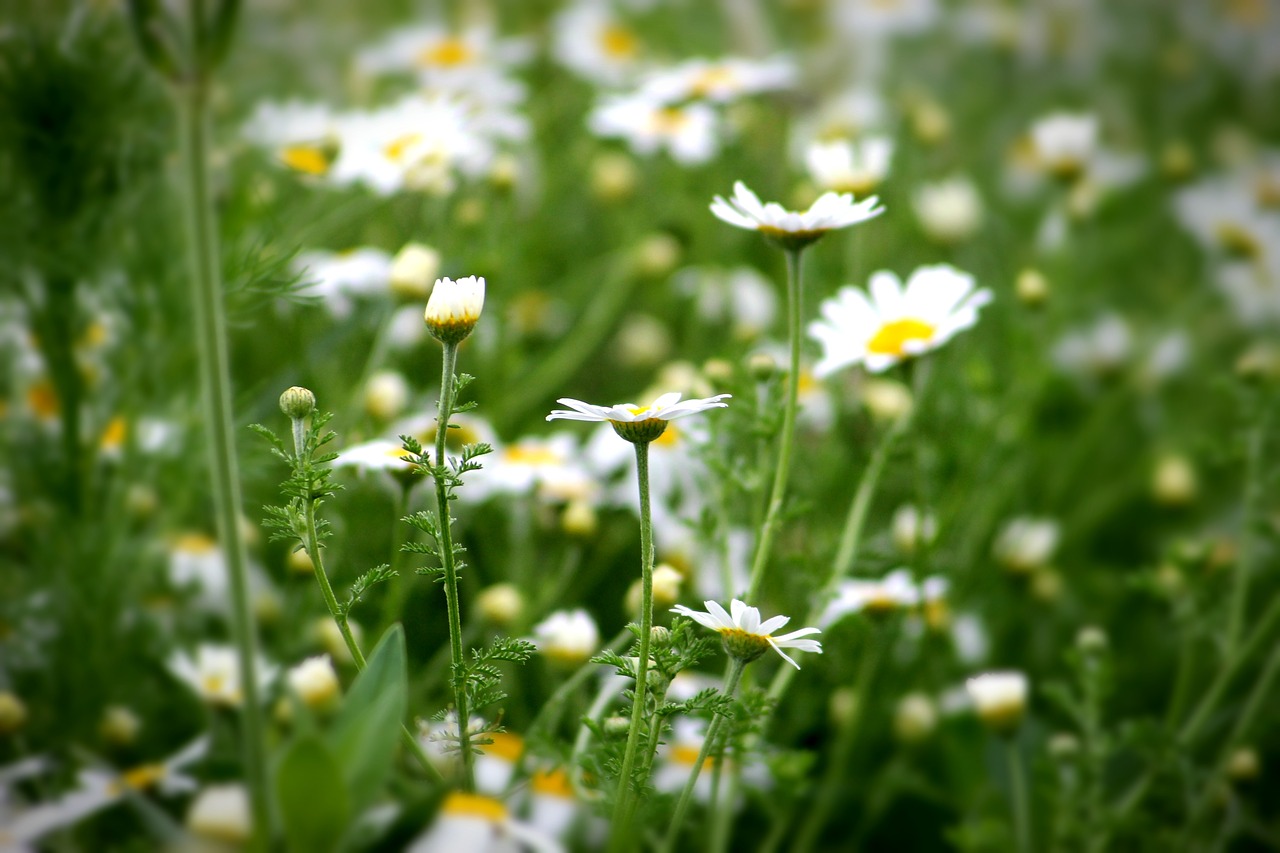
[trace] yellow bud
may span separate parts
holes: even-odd
[[[6,735],[14,733],[24,726],[28,717],[28,711],[24,702],[11,692],[7,691],[0,691],[0,735]]]
[[[605,153],[596,157],[592,163],[590,177],[592,191],[597,198],[609,202],[621,201],[631,196],[635,189],[638,179],[635,163],[630,156],[618,153]]]
[[[1019,273],[1015,282],[1015,290],[1018,298],[1024,305],[1034,308],[1039,307],[1047,301],[1050,295],[1050,286],[1046,277],[1037,270],[1028,267]]]
[[[490,586],[481,591],[477,598],[477,607],[483,619],[498,626],[510,625],[520,617],[523,611],[524,601],[522,594],[513,583],[499,583]]]

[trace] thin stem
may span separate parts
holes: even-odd
[[[771,550],[773,539],[780,522],[793,451],[800,373],[800,360],[802,295],[801,282],[803,249],[790,249],[786,251],[787,271],[789,359],[788,387],[777,459],[768,507],[755,552],[746,599],[750,603],[758,600]]]
[[[1032,850],[1031,837],[1030,808],[1025,765],[1014,736],[1010,736],[1006,741],[1013,826],[1019,853],[1028,853]]]
[[[446,467],[446,442],[453,405],[454,375],[457,353],[457,344],[443,343],[441,388],[434,459],[438,530],[438,550],[445,574],[445,591],[448,615],[451,657],[451,679],[459,728],[459,734],[463,789],[469,792],[474,790],[474,754],[469,729],[469,712],[465,681],[462,634],[458,589],[458,575],[453,544]]]
[[[247,561],[239,523],[240,485],[235,449],[231,390],[219,256],[208,172],[209,126],[206,82],[199,77],[176,89],[179,115],[180,163],[185,188],[183,210],[202,390],[202,396],[217,532],[227,557],[232,607],[232,630],[237,650],[243,695],[243,756],[256,834],[263,838],[270,838],[271,810],[264,741],[265,730],[256,669],[257,642],[249,597]]]
[[[358,671],[364,671],[367,661],[349,626],[348,616],[339,604],[334,593],[325,568],[319,542],[314,500],[306,500],[305,505],[305,530],[304,546],[312,562],[315,576],[323,598]],[[444,779],[437,767],[433,764],[412,732],[403,723],[401,727],[402,739],[406,746],[415,756],[424,770],[438,782],[444,783]],[[295,463],[300,470],[310,461],[303,458],[305,446],[305,428],[304,419],[293,419],[293,431],[295,454]]]
[[[598,724],[609,705],[620,690],[618,681],[609,679],[602,684],[598,693],[583,718],[584,724],[580,728],[574,742],[569,761],[571,783],[576,794],[580,797],[588,796],[581,779],[582,757],[590,743],[593,729],[584,723],[588,720]],[[611,646],[615,647],[629,632],[623,631]]]
[[[698,756],[678,800],[661,849],[665,853],[670,853],[674,848],[692,797],[697,780],[720,732],[725,716],[717,713],[710,722]],[[730,701],[734,698],[746,664],[740,659],[734,658],[728,671],[722,692]]]
[[[1226,638],[1226,658],[1231,658],[1239,643],[1245,619],[1250,577],[1254,569],[1254,562],[1257,552],[1255,527],[1262,489],[1262,460],[1270,414],[1269,406],[1251,432],[1248,444],[1241,541],[1241,554],[1236,566]]]
[[[611,848],[619,849],[631,841],[627,817],[629,813],[633,771],[638,748],[647,692],[649,654],[652,629],[653,592],[652,579],[654,555],[652,537],[648,456],[648,442],[636,442],[634,446],[636,455],[640,508],[640,521],[642,568],[642,593],[641,622],[636,682],[632,706],[632,712],[615,805]]]

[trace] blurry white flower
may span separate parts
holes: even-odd
[[[1152,476],[1151,488],[1154,499],[1161,505],[1173,507],[1184,506],[1194,501],[1198,490],[1198,479],[1196,469],[1191,460],[1184,455],[1175,453],[1166,453],[1157,460]]]
[[[705,601],[706,612],[696,611],[682,605],[672,607],[672,612],[689,617],[703,626],[718,632],[729,655],[747,663],[757,658],[771,648],[796,669],[801,667],[782,649],[791,649],[822,654],[821,642],[805,638],[822,632],[818,627],[808,627],[775,637],[772,632],[782,628],[790,621],[790,617],[776,616],[761,622],[759,610],[735,598],[731,602],[730,613],[714,600]]]
[[[810,177],[820,189],[857,195],[869,194],[888,176],[894,145],[890,137],[872,136],[856,140],[841,138],[810,143],[805,158]]]
[[[920,592],[912,579],[910,571],[905,569],[897,569],[878,579],[849,579],[841,582],[834,598],[826,607],[818,621],[821,626],[829,627],[848,614],[855,613],[882,614],[915,606],[920,600]]]
[[[534,853],[557,853],[563,849],[557,841],[534,828],[511,818],[502,802],[491,797],[454,791],[448,794],[430,826],[409,844],[406,853],[511,853],[518,850],[528,850]]]
[[[138,714],[129,707],[117,704],[107,706],[104,710],[102,718],[99,724],[99,731],[104,741],[114,746],[129,746],[135,743],[143,725],[142,721]]]
[[[688,267],[676,273],[672,282],[676,291],[693,299],[698,317],[710,325],[728,324],[737,339],[750,340],[766,333],[773,324],[778,308],[778,298],[774,285],[752,266],[723,269],[712,267]]]
[[[653,72],[643,82],[640,88],[640,96],[661,104],[676,104],[694,100],[704,100],[716,103],[726,103],[743,96],[789,88],[795,80],[796,72],[793,62],[784,56],[760,60],[732,57],[718,60],[692,59],[673,67]]]
[[[335,319],[344,319],[351,314],[354,298],[387,293],[392,257],[382,249],[360,248],[342,252],[313,251],[299,254],[292,264],[294,269],[308,286],[302,293],[319,297]]]
[[[1093,378],[1103,378],[1117,372],[1127,361],[1131,353],[1132,339],[1129,324],[1118,314],[1105,314],[1090,326],[1072,331],[1062,337],[1053,347],[1053,360],[1060,369],[1075,375]]]
[[[717,116],[710,106],[700,103],[681,105],[664,104],[644,95],[632,95],[609,97],[591,113],[588,121],[591,131],[602,138],[623,138],[637,155],[650,156],[664,150],[681,165],[697,165],[709,161],[719,149],[719,133]]]
[[[389,271],[389,281],[392,292],[406,299],[427,299],[440,270],[441,262],[440,253],[434,248],[415,242],[411,242],[404,245],[392,261]]]
[[[994,545],[994,553],[997,560],[1009,570],[1021,574],[1047,566],[1054,556],[1060,537],[1060,529],[1058,523],[1052,519],[1028,517],[1012,518],[1000,531]]]
[[[475,778],[477,790],[483,793],[498,796],[506,790],[524,751],[525,745],[523,737],[515,733],[507,731],[490,731],[473,735],[473,742],[476,746],[475,767]],[[456,735],[456,715],[454,731]]]
[[[1054,112],[1034,123],[1030,132],[1036,158],[1042,169],[1056,176],[1066,179],[1074,179],[1085,171],[1097,148],[1098,122],[1096,115],[1084,113]]]
[[[844,367],[861,363],[871,372],[878,373],[907,358],[923,354],[944,344],[957,333],[977,323],[979,309],[992,299],[991,291],[985,289],[975,290],[974,277],[945,264],[917,268],[908,280],[905,290],[896,275],[888,271],[874,272],[869,283],[870,298],[860,289],[849,286],[840,289],[835,297],[822,302],[821,311],[824,319],[810,324],[808,333],[823,345],[824,356],[815,367],[815,375],[824,377]]]
[[[193,656],[183,651],[175,651],[168,660],[168,666],[172,674],[185,683],[203,700],[212,705],[231,707],[239,707],[243,702],[243,683],[237,650],[231,646],[205,643],[198,646]],[[274,669],[259,657],[254,666],[255,673],[260,689],[269,684],[274,676]]]
[[[531,54],[530,46],[521,39],[498,39],[491,28],[478,26],[456,31],[436,25],[406,27],[393,32],[380,43],[359,53],[355,62],[362,72],[375,74],[405,72],[415,72],[423,86],[430,89],[450,91],[472,91],[488,79],[508,71],[527,60]]]
[[[863,42],[879,41],[888,36],[918,33],[931,27],[939,19],[939,10],[935,0],[843,0],[830,6],[836,27],[840,32]]]
[[[342,117],[326,105],[289,101],[284,103],[263,102],[258,105],[243,129],[243,134],[250,142],[271,149],[280,163],[297,172],[315,177],[327,175],[340,150],[342,135]]]
[[[906,385],[896,380],[870,377],[862,383],[860,390],[861,401],[873,418],[880,421],[891,423],[910,414],[914,405],[913,393]]]
[[[491,585],[481,590],[477,597],[477,610],[485,620],[500,626],[506,626],[518,619],[524,610],[525,598],[515,584],[504,582]]]
[[[925,234],[939,243],[949,244],[962,242],[973,236],[981,226],[983,217],[983,202],[974,183],[966,177],[958,176],[939,182],[921,186],[914,195],[913,206]]]
[[[365,386],[364,397],[365,410],[377,420],[389,420],[401,414],[408,403],[410,392],[409,383],[402,374],[394,370],[381,370],[371,376]]]
[[[351,653],[342,634],[335,621],[330,616],[323,616],[316,619],[311,625],[311,637],[318,647],[323,649],[336,661],[350,665],[354,663]],[[348,628],[357,646],[361,644],[363,636],[363,630],[359,623],[355,621],[348,622]]]
[[[939,712],[936,703],[926,694],[915,692],[903,696],[896,705],[893,720],[894,735],[903,743],[912,744],[920,742],[928,738],[937,727]]]
[[[188,809],[186,817],[186,826],[191,833],[202,838],[230,844],[243,844],[251,839],[253,830],[248,791],[244,785],[237,783],[210,785],[200,790]]]
[[[936,516],[931,512],[921,513],[915,505],[905,504],[896,510],[892,519],[892,534],[895,545],[905,555],[911,556],[921,547],[932,543],[936,537],[938,526]]]
[[[581,463],[581,452],[575,437],[561,433],[546,438],[526,437],[507,445],[483,458],[484,467],[472,474],[468,480],[465,498],[469,500],[484,500],[494,495],[528,494],[535,491],[541,498],[557,501],[588,499],[594,496],[597,484]]]
[[[564,769],[537,770],[530,779],[529,794],[529,823],[537,830],[551,837],[563,840],[577,818],[580,808],[567,773]]]
[[[599,650],[600,642],[599,632],[595,622],[587,611],[580,609],[569,611],[556,611],[533,628],[534,641],[543,654],[556,661],[572,665],[583,663]]]
[[[1027,703],[1028,679],[1024,673],[1016,671],[1002,671],[983,674],[966,680],[966,688],[981,719],[994,730],[1008,732],[1015,728],[1022,718]]]
[[[643,46],[639,36],[618,17],[608,4],[592,0],[576,0],[557,14],[553,22],[553,54],[561,64],[589,82],[610,86],[615,86],[625,82],[638,72]]]
[[[408,475],[412,469],[409,459],[410,455],[399,443],[381,438],[349,447],[340,452],[333,462],[334,467],[353,467],[362,472],[369,471],[385,471],[395,474]]]
[[[315,709],[330,709],[337,703],[341,693],[341,686],[331,659],[327,654],[308,658],[301,663],[287,671],[286,678],[288,685],[298,696],[306,706]]]
[[[411,349],[417,346],[427,339],[428,335],[423,319],[422,311],[418,304],[406,304],[396,309],[392,316],[386,332],[388,342],[392,348],[401,351]]]
[[[705,724],[701,721],[677,715],[673,722],[671,735],[659,749],[651,783],[660,792],[676,794],[682,790],[695,766],[705,740]],[[760,762],[749,762],[741,768],[741,781],[744,785],[760,790],[768,788],[772,780],[765,765]],[[712,785],[712,769],[715,759],[709,755],[705,760],[693,789],[693,797],[700,802],[709,801]],[[727,765],[733,765],[733,759],[726,752],[725,759]],[[719,685],[713,680],[709,680],[704,688]],[[739,805],[735,803],[731,806],[735,811]]]
[[[446,277],[436,281],[424,314],[427,327],[434,337],[446,344],[457,344],[469,335],[479,320],[484,305],[486,281],[483,277],[469,276],[455,280]]]
[[[774,201],[763,205],[757,196],[739,180],[734,186],[734,197],[728,201],[717,195],[709,208],[716,217],[727,223],[743,229],[758,231],[787,248],[795,249],[821,238],[829,231],[841,229],[874,218],[885,210],[878,206],[878,197],[872,196],[856,204],[852,194],[825,193],[804,212],[787,211]]]
[[[624,403],[607,407],[589,404],[570,398],[561,398],[556,400],[570,410],[554,410],[546,417],[548,421],[558,419],[593,422],[608,422],[620,436],[630,441],[648,443],[658,438],[665,430],[669,421],[706,411],[710,409],[728,406],[722,400],[729,398],[730,394],[721,394],[709,398],[680,401],[681,393],[671,392],[660,396],[647,406]]]

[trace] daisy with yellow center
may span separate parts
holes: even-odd
[[[876,217],[885,210],[875,195],[856,203],[851,193],[837,194],[829,191],[819,198],[804,212],[788,211],[776,202],[764,203],[739,180],[734,186],[734,196],[729,200],[716,195],[710,207],[712,213],[722,221],[740,228],[758,231],[786,249],[799,249],[819,239],[829,231],[842,229]]]
[[[683,605],[677,605],[671,611],[690,618],[702,625],[720,633],[725,649],[733,657],[748,663],[772,649],[797,670],[801,667],[782,649],[793,649],[821,654],[823,650],[819,641],[805,638],[822,632],[818,627],[808,627],[775,637],[773,632],[785,626],[791,619],[786,616],[776,616],[762,622],[758,608],[748,606],[740,600],[734,599],[728,612],[714,600],[705,601],[706,612],[693,610]]]
[[[608,422],[619,436],[633,443],[646,443],[656,440],[665,432],[669,421],[728,405],[721,400],[731,398],[730,394],[721,394],[708,398],[680,401],[681,394],[676,391],[659,396],[652,404],[645,406],[627,403],[606,407],[586,403],[570,398],[561,398],[556,401],[563,405],[568,406],[570,410],[554,410],[546,417],[548,421],[559,419],[594,422]]]
[[[926,353],[946,343],[953,335],[976,324],[979,308],[991,301],[992,295],[987,289],[975,290],[973,277],[948,265],[919,267],[908,280],[905,289],[896,275],[885,270],[872,275],[869,288],[870,295],[855,287],[846,287],[821,305],[822,319],[809,325],[809,334],[823,345],[824,355],[815,367],[815,374],[821,378],[850,365],[861,364],[876,374],[903,360]]]
[[[479,320],[484,304],[486,282],[483,277],[469,276],[456,280],[441,277],[435,284],[424,314],[425,323],[432,335],[444,344],[458,344],[469,335]]]

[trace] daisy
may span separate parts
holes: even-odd
[[[252,143],[270,149],[282,165],[300,174],[318,178],[326,176],[339,152],[342,138],[342,118],[327,106],[292,100],[283,103],[265,102],[259,104],[243,129],[244,136]]]
[[[572,665],[583,663],[600,648],[599,632],[594,620],[585,610],[578,609],[571,611],[556,611],[533,628],[534,640],[543,654],[556,661]]]
[[[448,794],[430,826],[407,846],[408,853],[449,853],[460,850],[474,851],[478,853],[495,853],[519,849],[546,852],[562,850],[558,842],[532,826],[512,819],[502,801],[486,796],[455,791]]]
[[[870,279],[870,297],[860,289],[847,286],[821,305],[822,320],[809,324],[809,334],[823,345],[825,355],[813,369],[820,379],[846,366],[862,363],[870,372],[878,373],[907,358],[924,354],[942,345],[958,332],[976,324],[979,308],[991,301],[992,293],[985,289],[974,291],[974,277],[944,264],[917,268],[910,277],[904,290],[898,276],[888,271],[875,272]]]
[[[486,282],[483,277],[469,276],[455,280],[446,277],[436,281],[424,314],[425,323],[432,335],[445,344],[458,344],[468,336],[478,322],[484,303]]]
[[[801,667],[782,650],[788,648],[822,654],[822,646],[817,640],[801,638],[822,632],[819,628],[809,627],[775,637],[772,632],[783,627],[790,621],[790,617],[776,616],[761,622],[759,610],[733,598],[729,612],[713,600],[704,601],[706,612],[696,611],[682,605],[672,608],[672,612],[689,617],[700,624],[720,633],[726,650],[731,656],[746,662],[756,659],[771,648],[796,669]]]
[[[784,56],[763,60],[729,57],[719,60],[693,59],[650,75],[641,86],[641,94],[659,103],[672,104],[696,100],[702,100],[723,104],[743,96],[788,88],[794,82],[796,75],[794,64]]]
[[[703,103],[693,103],[681,106],[665,103],[643,94],[630,94],[607,99],[593,111],[588,121],[590,129],[599,137],[624,139],[636,154],[649,157],[665,149],[680,165],[697,165],[709,161],[719,149],[718,119],[711,107]]]
[[[967,691],[979,716],[988,726],[999,731],[1008,731],[1016,727],[1025,710],[1029,685],[1027,675],[1018,671],[998,671],[984,674],[968,679],[965,685]]]
[[[212,705],[238,707],[243,703],[242,675],[236,650],[231,646],[208,644],[202,644],[197,649],[194,657],[180,651],[169,657],[168,666],[173,675],[190,686],[200,698]],[[265,687],[274,678],[274,669],[259,659],[254,668],[260,687]]]
[[[301,253],[293,262],[293,268],[306,282],[305,294],[319,297],[335,319],[345,319],[350,315],[355,297],[383,294],[388,291],[392,258],[388,252],[370,247],[363,247],[340,252],[312,251]]]
[[[717,195],[710,207],[712,213],[723,221],[740,228],[758,231],[780,244],[783,248],[798,249],[821,238],[829,231],[841,229],[873,218],[883,212],[884,208],[878,205],[878,197],[872,196],[855,204],[853,194],[828,192],[822,196],[805,212],[788,211],[776,202],[762,204],[757,196],[740,181],[734,184],[734,197],[728,201]]]
[[[887,137],[875,136],[856,141],[845,138],[814,142],[807,149],[805,158],[810,176],[818,187],[826,190],[864,195],[870,192],[887,177],[893,152],[893,141]]]
[[[1098,122],[1097,116],[1087,113],[1055,112],[1037,121],[1032,127],[1030,133],[1037,161],[1043,170],[1063,179],[1074,179],[1083,173],[1097,150]]]
[[[399,443],[384,439],[377,439],[348,447],[338,454],[333,463],[334,467],[353,467],[362,472],[369,471],[386,471],[394,475],[409,475],[414,472],[410,454]]]
[[[1012,519],[1002,528],[993,547],[995,558],[1011,572],[1025,574],[1048,565],[1057,549],[1061,533],[1059,524],[1053,519],[1023,516]]]
[[[473,87],[477,77],[506,73],[527,60],[531,56],[530,44],[520,39],[498,39],[490,27],[478,26],[456,31],[432,24],[401,29],[390,34],[383,42],[361,52],[357,57],[357,67],[360,71],[375,75],[391,73],[416,72],[423,87],[439,89],[468,89]]]
[[[944,244],[960,243],[970,238],[981,227],[983,215],[983,201],[973,182],[966,177],[958,176],[946,180],[921,186],[913,196],[913,208],[925,234],[937,242]]]
[[[652,404],[642,407],[628,402],[608,407],[589,404],[570,398],[561,398],[556,401],[568,407],[572,410],[554,410],[546,417],[548,421],[558,419],[593,422],[608,422],[619,436],[634,443],[648,443],[658,438],[666,429],[669,421],[728,405],[720,401],[732,397],[728,394],[721,394],[709,398],[680,401],[681,394],[676,391],[659,396]]]
[[[920,601],[920,591],[912,579],[909,570],[899,569],[888,574],[882,579],[852,579],[841,582],[834,598],[824,611],[818,623],[828,627],[848,614],[865,612],[871,615],[886,614],[896,610],[915,606]]]
[[[553,52],[557,61],[582,78],[594,83],[615,86],[625,82],[636,72],[644,47],[636,33],[623,22],[604,4],[590,0],[579,0],[566,8],[554,19]]]

